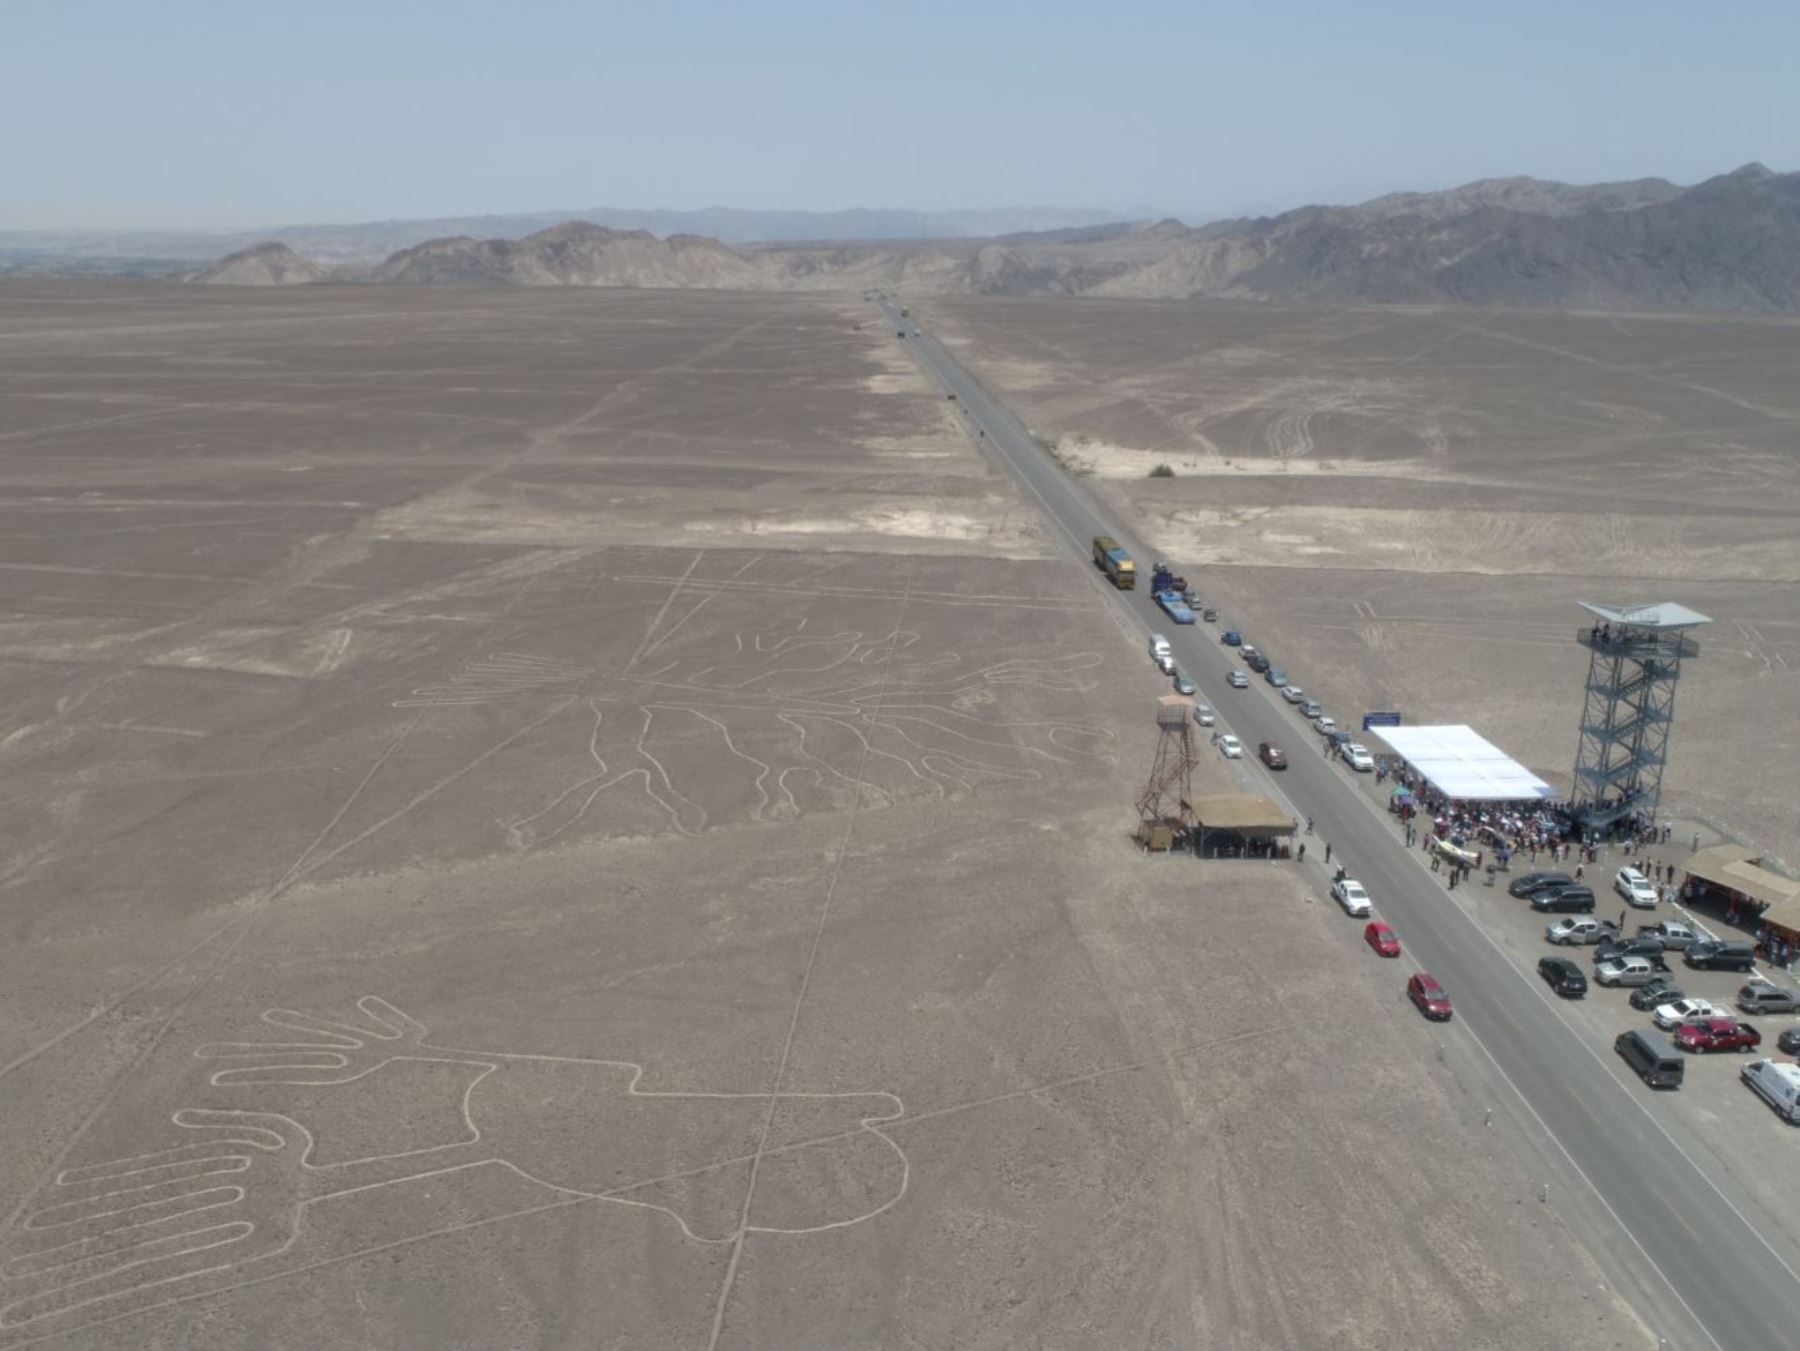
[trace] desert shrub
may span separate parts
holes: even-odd
[[[1168,463],[1158,463],[1149,472],[1149,477],[1160,478],[1170,478],[1175,477],[1175,471]]]

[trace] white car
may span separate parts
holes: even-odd
[[[1205,727],[1215,726],[1216,718],[1214,711],[1207,704],[1195,704],[1194,711],[1194,719],[1198,726]]]
[[[1214,736],[1214,741],[1222,755],[1226,758],[1241,758],[1243,754],[1242,744],[1236,736],[1228,733],[1220,733]]]
[[[1631,907],[1645,909],[1654,908],[1659,900],[1656,888],[1639,870],[1629,867],[1618,869],[1614,879],[1614,889]]]
[[[1353,770],[1360,772],[1373,772],[1375,765],[1373,757],[1365,747],[1358,743],[1348,743],[1343,750],[1343,757]]]
[[[1315,730],[1322,735],[1328,735],[1338,730],[1335,720],[1327,715],[1322,715],[1314,721]]]
[[[1653,1012],[1653,1020],[1659,1028],[1670,1030],[1682,1023],[1697,1019],[1729,1016],[1728,1012],[1703,999],[1689,998],[1658,1006]]]
[[[1280,687],[1281,697],[1291,704],[1297,705],[1305,701],[1306,696],[1300,687],[1289,685]]]
[[[1227,681],[1231,687],[1240,689],[1249,687],[1248,677],[1242,670],[1234,669],[1228,674]]]
[[[1154,659],[1158,668],[1163,674],[1173,676],[1176,670],[1176,666],[1172,655],[1166,652],[1157,654]]]
[[[1350,878],[1344,878],[1332,882],[1331,893],[1349,916],[1356,917],[1367,917],[1371,912],[1371,901],[1360,882]]]

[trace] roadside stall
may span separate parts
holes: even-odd
[[[1215,794],[1182,798],[1183,815],[1191,821],[1190,836],[1196,857],[1210,858],[1233,857],[1266,858],[1290,858],[1296,825],[1292,817],[1272,800],[1254,795]]]

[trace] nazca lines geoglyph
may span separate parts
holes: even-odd
[[[420,687],[404,698],[394,701],[393,707],[440,707],[486,704],[579,682],[593,675],[593,669],[542,657],[515,653],[494,653],[470,660],[446,683]]]
[[[955,653],[908,661],[920,635],[901,629],[875,639],[851,630],[809,634],[801,617],[783,631],[734,635],[732,659],[701,666],[676,661],[626,675],[612,696],[588,696],[552,724],[565,727],[575,719],[589,768],[504,827],[514,848],[540,846],[579,825],[606,791],[624,785],[645,795],[678,833],[697,834],[713,822],[701,790],[735,778],[750,820],[780,820],[801,814],[803,794],[813,801],[862,800],[865,805],[886,805],[913,793],[945,797],[974,793],[984,781],[1039,781],[1048,767],[1104,757],[1110,752],[1111,732],[1054,713],[1039,718],[1007,717],[1007,707],[1021,691],[1072,696],[1093,688],[1099,653],[1077,653],[1049,659],[1013,658],[972,667]],[[657,750],[659,738],[713,748],[707,762],[673,762]]]
[[[187,1107],[171,1117],[184,1139],[163,1149],[61,1171],[32,1201],[0,1254],[0,1345],[13,1345],[176,1302],[286,1276],[497,1221],[581,1205],[609,1205],[658,1212],[695,1244],[732,1244],[743,1232],[803,1236],[863,1223],[898,1203],[908,1187],[907,1156],[880,1127],[904,1116],[901,1100],[890,1093],[724,1093],[647,1091],[644,1066],[632,1062],[459,1049],[430,1041],[426,1027],[375,996],[357,1001],[364,1023],[342,1023],[285,1010],[268,1010],[263,1021],[301,1039],[205,1045],[195,1055],[227,1066],[210,1074],[210,1086],[261,1103],[261,1109]],[[406,1135],[403,1122],[351,1120],[380,1097],[335,1104],[330,1091],[420,1066],[463,1079],[456,1138],[382,1152],[332,1149],[333,1131],[366,1141],[370,1130]],[[309,1099],[310,1123],[272,1107],[288,1105],[283,1096]],[[743,1209],[751,1167],[761,1170],[753,1210]],[[325,1211],[355,1205],[355,1223],[332,1223]],[[766,1118],[775,1124],[760,1148],[755,1143]]]

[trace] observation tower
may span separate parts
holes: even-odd
[[[1710,621],[1709,617],[1674,602],[1619,607],[1578,601],[1594,622],[1578,631],[1578,641],[1591,652],[1569,810],[1575,823],[1584,830],[1603,831],[1639,812],[1653,820],[1658,807],[1682,659],[1699,654],[1689,631]]]

